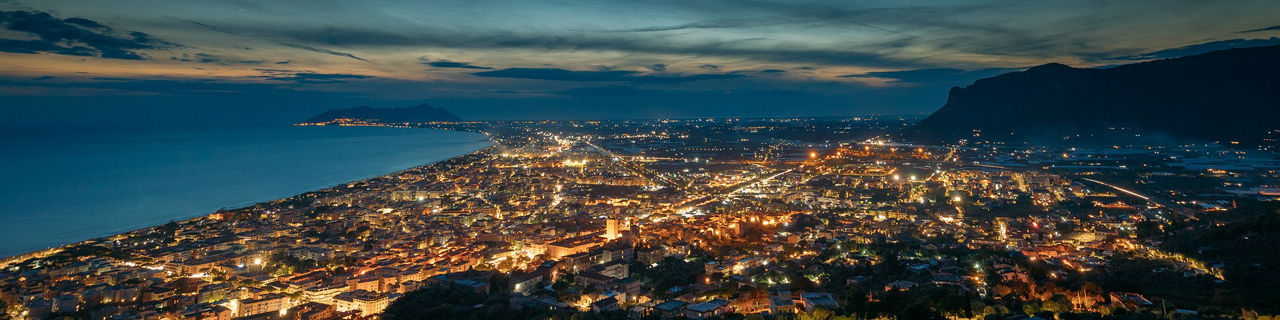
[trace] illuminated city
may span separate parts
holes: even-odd
[[[262,0],[256,1],[0,0],[0,279],[0,320],[1256,320],[1280,320],[1280,1],[820,0],[686,1]]]
[[[980,142],[952,145],[898,144],[876,134],[860,142],[831,142],[826,135],[834,129],[865,134],[905,124],[901,119],[731,119],[432,123],[428,127],[486,132],[493,146],[442,162],[257,205],[22,256],[5,262],[4,287],[51,294],[45,307],[18,308],[11,311],[58,313],[83,307],[164,317],[165,310],[188,310],[185,317],[236,318],[267,314],[376,316],[396,300],[425,287],[445,286],[477,295],[502,295],[507,306],[545,315],[617,311],[635,318],[703,318],[731,314],[811,314],[819,310],[850,310],[873,317],[896,301],[930,295],[926,309],[948,318],[976,318],[1009,311],[1010,298],[1028,309],[1105,313],[1196,303],[1103,288],[1098,284],[1116,263],[1152,265],[1182,281],[1212,283],[1226,281],[1221,265],[1162,250],[1150,234],[1166,228],[1190,226],[1236,207],[1238,201],[1274,201],[1280,160],[1267,154],[1197,144],[1164,149],[1156,159],[1146,147],[1116,146],[1107,152],[1041,147],[1012,147]],[[1142,180],[1181,179],[1220,181],[1212,194],[1188,194],[1150,184],[1132,190],[1099,181],[1130,174]],[[1261,159],[1252,169],[1228,168],[1234,157]],[[1221,200],[1221,192],[1242,195],[1241,200]]]

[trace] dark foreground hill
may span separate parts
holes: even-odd
[[[421,104],[413,107],[397,108],[383,108],[364,106],[340,109],[331,109],[307,119],[304,123],[311,124],[335,124],[342,119],[357,120],[376,123],[416,123],[462,121],[457,116],[444,109],[431,106],[427,104]]]
[[[1102,69],[1079,69],[1060,64],[1048,64],[980,80],[967,87],[951,89],[947,102],[942,108],[906,132],[906,137],[919,141],[955,140],[959,138],[1013,141],[1062,141],[1065,136],[1104,134],[1128,127],[1137,132],[1166,135],[1175,138],[1253,145],[1280,136],[1280,116],[1280,45],[1226,50],[1191,56],[1140,63]]]
[[[1165,281],[1158,276],[1152,276],[1152,269],[1146,269],[1128,275],[1114,274],[1116,285],[1144,289],[1151,294],[1172,300],[1182,300],[1184,305],[1215,306],[1222,310],[1254,310],[1264,314],[1276,314],[1280,310],[1274,290],[1280,286],[1280,278],[1276,277],[1280,269],[1280,202],[1271,201],[1258,203],[1243,203],[1239,208],[1194,222],[1182,228],[1170,228],[1167,234],[1162,235],[1165,249],[1198,259],[1205,264],[1221,268],[1225,279],[1220,283],[1198,283],[1192,280]],[[1175,274],[1173,278],[1188,278]]]

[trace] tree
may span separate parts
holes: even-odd
[[[798,313],[798,320],[827,320],[831,319],[835,315],[832,311],[821,308],[817,308],[810,312],[802,312]]]
[[[1069,298],[1062,294],[1054,294],[1051,298],[1043,303],[1042,310],[1049,311],[1055,313],[1063,313],[1072,311],[1073,307]]]

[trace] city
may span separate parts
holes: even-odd
[[[1280,0],[1063,1],[1059,0],[553,0],[229,0],[0,0],[0,320],[1280,320]]]
[[[0,273],[0,300],[11,318],[176,319],[555,318],[698,319],[782,317],[805,319],[988,319],[992,316],[1083,318],[1131,315],[1234,317],[1276,313],[1270,279],[1244,283],[1230,277],[1248,272],[1227,256],[1186,249],[1173,237],[1234,222],[1222,213],[1247,208],[1275,208],[1280,195],[1280,158],[1263,151],[1207,145],[1164,147],[1129,145],[1091,148],[1033,146],[986,141],[976,136],[953,144],[915,145],[896,142],[892,133],[913,123],[912,119],[870,116],[857,118],[701,119],[585,121],[432,122],[408,126],[486,133],[493,146],[449,160],[300,195],[10,258]]]

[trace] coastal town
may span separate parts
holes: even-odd
[[[1233,149],[1214,145],[1121,145],[1084,147],[1009,145],[975,137],[941,145],[914,145],[886,134],[911,123],[896,117],[831,119],[705,119],[622,121],[459,122],[401,125],[486,133],[492,146],[444,161],[300,195],[5,259],[0,266],[0,319],[387,319],[432,318],[679,319],[744,318],[1023,319],[1065,314],[1157,314],[1161,316],[1258,316],[1248,294],[1230,290],[1234,275],[1224,262],[1170,249],[1166,232],[1212,228],[1225,212],[1280,200],[1280,161],[1266,150]],[[1171,296],[1159,287],[1184,282],[1215,297]],[[1120,275],[1135,273],[1158,275],[1161,285],[1148,286]],[[457,307],[430,311],[448,302]]]

